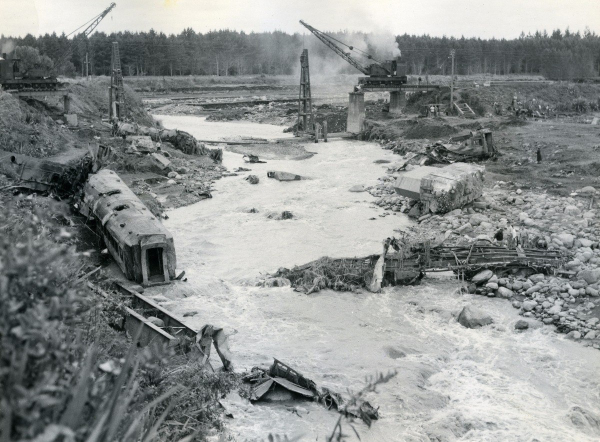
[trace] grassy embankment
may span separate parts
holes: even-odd
[[[238,383],[237,378],[232,374],[210,372],[186,355],[159,348],[138,349],[119,327],[122,309],[128,300],[116,297],[108,301],[91,292],[82,277],[98,263],[90,259],[98,245],[95,237],[72,210],[74,199],[58,201],[51,196],[15,193],[0,191],[0,421],[0,440],[54,440],[57,436],[65,440],[176,440],[196,434],[200,438],[220,428],[221,409],[217,402],[219,397]],[[0,91],[0,141],[3,150],[44,158],[59,156],[63,158],[86,151],[88,143],[105,142],[116,148],[123,147],[118,139],[113,139],[101,120],[107,113],[107,78],[71,82],[67,85],[72,95],[72,111],[78,114],[80,125],[76,130],[67,129],[60,121],[62,110],[60,102],[24,102]],[[132,119],[141,124],[152,124],[152,120],[131,89],[127,88],[128,106]],[[12,183],[0,174],[0,188]]]

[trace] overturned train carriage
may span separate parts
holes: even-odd
[[[105,169],[90,177],[84,189],[83,199],[80,210],[83,215],[95,220],[98,233],[103,239],[109,251],[127,278],[145,286],[168,283],[175,278],[176,258],[173,237],[161,223],[129,188],[115,172]]]

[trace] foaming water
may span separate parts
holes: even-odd
[[[355,184],[373,185],[385,169],[372,161],[394,157],[371,143],[338,141],[306,147],[318,154],[305,161],[270,161],[266,164],[244,165],[240,155],[225,152],[224,163],[230,168],[245,165],[262,181],[252,186],[240,176],[224,178],[216,183],[212,199],[170,212],[166,225],[175,237],[179,267],[185,269],[190,281],[167,287],[165,306],[179,314],[195,310],[199,314],[186,319],[193,328],[210,323],[228,328],[237,369],[250,369],[253,365],[268,366],[276,356],[323,386],[342,392],[361,389],[365,376],[396,369],[399,375],[367,397],[380,411],[381,417],[370,429],[360,423],[357,427],[363,441],[487,440],[492,441],[591,441],[600,439],[600,428],[592,422],[573,411],[578,406],[591,416],[600,417],[600,352],[566,340],[546,326],[518,333],[513,328],[519,316],[507,301],[457,294],[453,279],[432,279],[422,286],[390,288],[379,294],[324,291],[308,296],[283,288],[262,288],[245,285],[244,281],[279,267],[304,263],[322,256],[357,256],[380,252],[381,240],[410,221],[399,215],[380,218],[381,209],[370,208],[371,195],[347,192]],[[280,404],[236,404],[227,430],[238,440],[266,440],[268,433],[302,436],[302,440],[324,440],[332,429],[338,415],[310,402],[293,402]],[[199,138],[219,135],[221,128],[229,135],[249,136],[249,124],[197,122],[198,117],[170,117],[165,126],[187,130]],[[456,322],[455,315],[466,304],[473,304],[492,315],[495,325],[477,330],[465,329]],[[312,180],[283,183],[266,178],[266,170],[283,170],[307,176]],[[291,211],[297,218],[283,221],[268,219],[267,212]],[[261,133],[262,125],[252,125],[252,136],[278,137],[272,127]]]

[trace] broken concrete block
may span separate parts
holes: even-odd
[[[78,125],[78,119],[77,114],[65,114],[64,116],[69,127],[77,127]]]
[[[167,158],[160,154],[156,153],[152,153],[150,156],[154,165],[155,165],[161,170],[165,170],[170,168],[171,164],[170,160],[167,159]]]
[[[131,141],[134,146],[140,151],[156,151],[156,147],[150,136],[134,136],[128,135],[126,138],[127,141]]]
[[[485,171],[485,167],[462,163],[454,163],[442,168],[423,166],[408,172],[396,179],[394,186],[395,191],[400,195],[420,201],[424,204],[426,210],[435,213],[446,213],[472,202],[482,195]]]

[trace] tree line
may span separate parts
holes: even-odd
[[[227,30],[198,33],[189,27],[177,35],[153,31],[143,32],[95,33],[87,39],[82,34],[71,38],[53,33],[40,36],[11,37],[0,36],[0,47],[30,46],[52,59],[58,74],[72,76],[85,74],[87,53],[87,68],[92,75],[110,75],[112,43],[118,41],[123,74],[127,76],[234,75],[262,74],[273,75],[288,75],[298,72],[299,56],[303,48],[308,48],[312,68],[328,73],[357,73],[354,69],[313,36],[280,32],[249,33]],[[451,73],[450,51],[455,50],[455,71],[457,75],[474,74],[521,74],[542,75],[552,79],[569,79],[600,76],[600,36],[586,29],[584,33],[567,31],[555,30],[549,34],[545,31],[527,35],[523,34],[517,39],[492,39],[440,37],[409,35],[390,36],[384,44],[370,34],[355,32],[338,32],[329,34],[348,44],[354,49],[344,48],[366,64],[373,62],[361,57],[360,49],[379,61],[395,57],[399,48],[409,75],[447,75]]]

